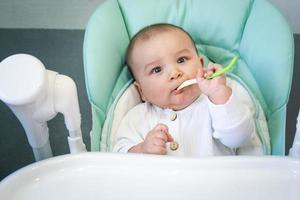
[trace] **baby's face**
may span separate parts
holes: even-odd
[[[203,69],[203,61],[197,54],[195,49],[189,37],[183,32],[176,30],[171,30],[169,31],[160,33],[145,40],[138,40],[133,50],[132,69],[136,79],[136,85],[143,99],[144,100],[149,102],[162,108],[169,108],[175,110],[180,110],[186,107],[196,100],[201,93],[197,84],[192,85],[179,91],[175,89],[186,80],[195,78],[198,71]]]

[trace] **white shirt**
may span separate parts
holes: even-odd
[[[232,95],[226,103],[221,105],[214,105],[204,94],[200,95],[198,99],[185,109],[178,111],[174,111],[170,109],[163,109],[146,102],[139,104],[130,110],[123,119],[117,132],[116,143],[112,151],[119,152],[127,152],[132,147],[144,141],[147,134],[159,123],[167,125],[170,134],[179,145],[178,149],[173,151],[168,148],[168,155],[187,156],[199,157],[202,156],[225,155],[232,155],[236,154],[236,148],[254,148],[254,154],[262,154],[261,144],[256,133],[253,117],[254,107],[252,102],[247,92],[236,82],[232,80]]]

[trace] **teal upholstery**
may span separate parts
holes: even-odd
[[[93,124],[91,134],[92,151],[99,151],[102,127],[110,106],[112,102],[122,88],[131,78],[126,67],[124,57],[129,41],[138,30],[145,26],[156,23],[171,23],[182,27],[189,32],[195,41],[200,52],[216,62],[222,64],[228,63],[235,54],[240,56],[239,63],[233,72],[245,82],[260,101],[267,118],[271,138],[272,154],[277,155],[283,155],[285,147],[285,133],[286,107],[290,91],[293,68],[294,49],[293,44],[293,35],[288,25],[283,17],[275,7],[265,0],[157,0],[153,1],[145,0],[107,0],[97,9],[91,17],[86,28],[84,43],[84,63],[85,77],[88,95],[92,108]]]

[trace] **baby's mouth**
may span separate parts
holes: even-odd
[[[184,82],[188,81],[190,79],[185,79],[187,80],[184,80],[177,84],[177,86],[172,90],[172,94],[174,92],[177,94],[181,93],[181,92],[184,88],[185,87],[180,88]]]
[[[172,92],[177,91],[178,91],[178,89],[181,84],[178,84],[172,91]]]
[[[182,89],[178,90],[178,87],[182,84],[180,84],[175,87],[177,88],[172,89],[171,93],[175,94],[176,95],[181,93],[184,91]]]
[[[177,88],[177,90],[180,90],[186,87],[197,83],[197,81],[194,77],[194,79],[190,79],[186,80],[180,84]]]
[[[174,90],[177,91],[181,90],[182,89],[178,89],[182,84],[183,83],[187,80],[183,80],[185,81],[182,81],[178,84]]]
[[[180,90],[174,89],[173,91],[172,89],[172,94],[177,95],[182,93],[183,91],[184,90]]]

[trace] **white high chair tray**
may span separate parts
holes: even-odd
[[[4,179],[0,184],[0,199],[44,200],[53,199],[59,200],[118,199],[165,199],[203,199],[223,199],[264,200],[268,199],[277,200],[300,200],[300,160],[284,157],[215,157],[198,159],[134,154],[122,154],[102,153],[98,152],[59,156],[32,164],[17,171]]]

